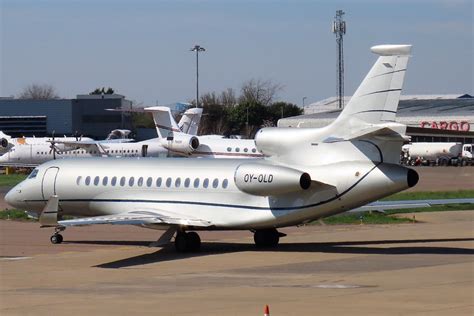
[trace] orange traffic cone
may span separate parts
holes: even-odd
[[[264,316],[270,316],[269,307],[268,305],[265,305],[264,312]]]

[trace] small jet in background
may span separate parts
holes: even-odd
[[[209,135],[197,136],[197,132],[203,109],[201,108],[191,108],[185,112],[190,111],[194,116],[189,115],[184,123],[181,123],[186,116],[186,112],[178,125],[175,121],[168,107],[157,106],[159,107],[152,107],[144,108],[144,111],[152,113],[158,136],[163,147],[167,148],[171,153],[178,156],[208,158],[261,158],[264,156],[257,150],[254,139],[249,139],[225,138],[219,135]],[[187,134],[183,128],[189,126]]]

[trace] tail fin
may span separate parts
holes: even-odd
[[[166,138],[174,132],[181,132],[176,122],[171,113],[170,108],[161,106],[156,106],[154,107],[150,107],[143,109],[146,111],[152,113],[157,132],[159,138]]]
[[[375,63],[349,102],[336,120],[338,122],[354,118],[370,124],[376,124],[384,122],[394,122],[397,110],[407,65],[411,50],[412,45],[379,45],[371,48],[372,52],[380,56]]]
[[[184,133],[186,133],[190,135],[197,135],[197,133],[199,126],[203,110],[202,108],[191,108],[187,110],[186,110],[178,124],[179,129]]]

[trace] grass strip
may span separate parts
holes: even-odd
[[[7,175],[3,174],[1,175],[0,176],[0,186],[13,186],[26,179],[27,175],[23,174],[13,174]]]
[[[382,199],[382,201],[407,200],[413,200],[436,199],[445,199],[468,198],[474,198],[474,190],[459,190],[457,191],[444,191],[438,192],[434,191],[420,192],[401,192]]]

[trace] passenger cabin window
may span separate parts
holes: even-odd
[[[94,185],[97,186],[99,184],[100,180],[99,176],[96,176],[94,180]]]
[[[91,178],[90,176],[87,176],[85,180],[85,184],[88,185],[90,184]]]
[[[28,179],[32,179],[36,177],[38,173],[39,170],[38,169],[34,169],[30,174],[28,177]]]
[[[134,184],[134,177],[131,177],[129,180],[129,185],[131,188]]]
[[[117,177],[114,176],[111,180],[111,185],[114,186],[115,186],[117,181]]]
[[[200,180],[201,179],[197,178],[195,179],[193,184],[194,188],[198,188],[199,186]]]
[[[76,182],[77,185],[80,185],[82,177],[83,176],[78,176]]]
[[[190,183],[190,178],[186,178],[184,182],[184,185],[187,189],[189,187]]]
[[[171,178],[167,178],[166,182],[166,186],[169,188],[171,186],[172,180]]]
[[[152,177],[149,177],[147,180],[147,186],[149,187],[153,186],[152,185],[153,180]]]
[[[140,177],[137,182],[137,184],[140,188],[143,184],[143,177]]]
[[[209,183],[209,179],[207,178],[205,178],[203,182],[203,187],[206,188],[208,187]]]
[[[108,183],[108,177],[106,176],[103,178],[102,185],[106,186]]]
[[[213,183],[212,184],[213,188],[217,188],[219,183],[219,180],[218,179],[214,179]]]
[[[226,179],[224,179],[222,183],[222,188],[226,189],[228,186],[228,180]]]
[[[252,150],[253,153],[256,153],[256,149],[254,147]]]
[[[161,187],[162,182],[162,178],[160,176],[158,179],[157,177],[156,183],[156,187]]]
[[[181,178],[177,178],[175,181],[175,187],[179,188],[181,184]]]
[[[231,150],[231,147],[227,147],[227,151],[230,152],[231,152],[232,148]]]
[[[236,153],[237,152],[240,152],[240,148],[236,147],[238,148],[235,148]]]
[[[244,152],[248,153],[246,152],[248,152],[248,148],[244,148]]]
[[[126,178],[125,177],[121,177],[120,181],[120,185],[123,186],[125,186],[126,180]]]

